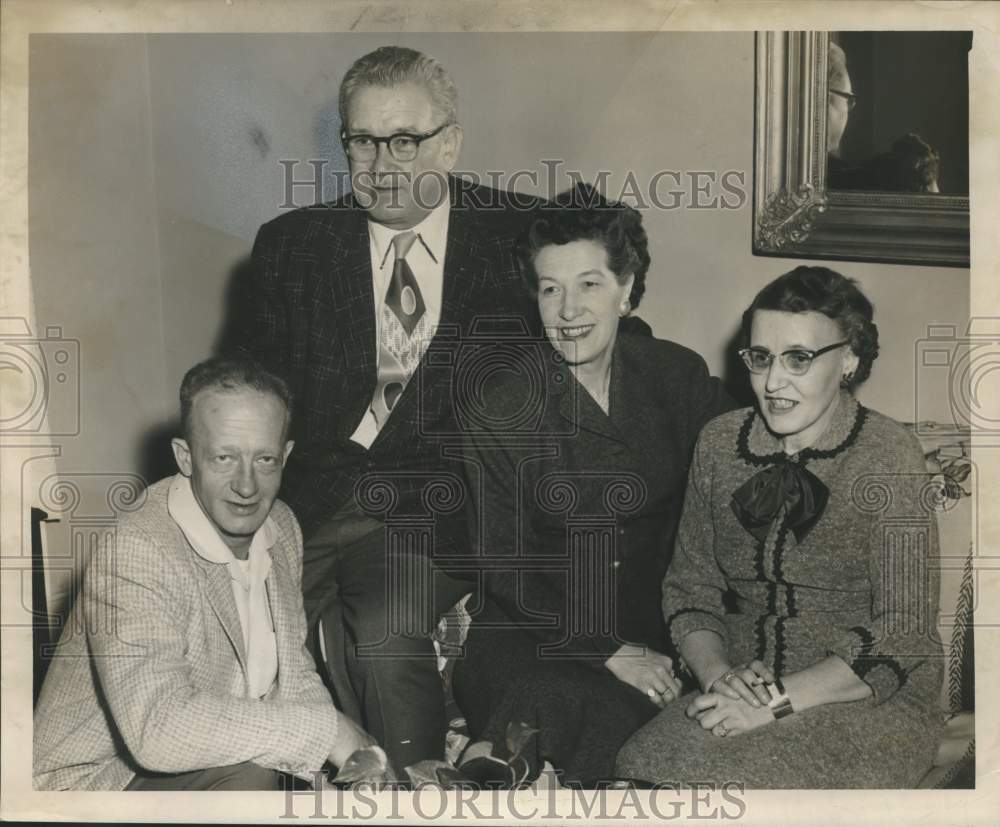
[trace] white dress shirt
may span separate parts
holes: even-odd
[[[443,292],[444,268],[450,209],[450,201],[446,199],[409,231],[417,235],[406,257],[418,285],[424,302],[427,326],[419,325],[432,338],[440,319]],[[368,225],[376,327],[375,346],[377,353],[380,332],[382,311],[393,270],[395,259],[392,247],[392,239],[401,232],[369,220]],[[379,427],[374,413],[369,406],[351,437],[353,441],[369,449],[378,434]]]

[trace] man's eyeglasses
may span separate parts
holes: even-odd
[[[845,99],[848,111],[852,111],[857,105],[857,96],[853,94],[833,89],[828,89],[829,94],[832,94]]]
[[[421,134],[417,133],[400,132],[384,137],[379,137],[367,134],[347,135],[346,131],[340,134],[345,151],[350,159],[359,162],[366,162],[376,159],[378,144],[386,144],[391,155],[396,161],[405,162],[415,160],[421,143],[441,133],[451,123],[446,123],[431,132]]]
[[[832,351],[848,343],[846,340],[816,350],[798,349],[792,349],[782,352],[779,358],[784,369],[794,375],[803,375],[808,372],[814,359],[824,354]],[[757,347],[739,349],[739,354],[749,371],[756,374],[763,374],[769,370],[775,358],[775,354],[764,348]]]

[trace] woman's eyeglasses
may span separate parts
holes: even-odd
[[[345,131],[341,133],[341,140],[349,159],[359,162],[374,161],[379,143],[386,144],[391,155],[396,161],[407,162],[416,159],[421,143],[437,135],[451,124],[446,123],[431,132],[422,134],[403,132],[398,132],[385,137],[379,137],[367,134],[347,135]]]
[[[846,340],[816,350],[798,349],[792,349],[782,352],[779,356],[781,363],[785,370],[794,375],[803,375],[808,372],[814,359],[824,354],[832,351],[848,343]],[[739,355],[750,372],[757,374],[766,373],[771,367],[776,355],[764,348],[757,347],[739,349]]]

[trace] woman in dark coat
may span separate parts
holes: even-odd
[[[473,738],[487,741],[496,757],[508,758],[507,731],[510,724],[525,724],[539,730],[525,754],[529,778],[546,759],[570,781],[587,782],[611,776],[616,752],[629,735],[679,694],[660,611],[660,585],[669,561],[692,450],[702,424],[732,406],[718,381],[710,377],[701,356],[677,344],[638,334],[619,335],[619,321],[640,303],[650,259],[639,213],[625,205],[598,203],[595,191],[583,186],[538,211],[521,247],[528,286],[536,293],[547,340],[503,348],[493,356],[482,399],[488,426],[469,434],[470,474],[477,497],[483,579],[464,658],[456,665],[455,692]]]

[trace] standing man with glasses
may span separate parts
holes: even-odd
[[[343,144],[351,172],[353,192],[334,203],[292,211],[262,226],[253,249],[254,310],[241,334],[241,348],[285,376],[296,398],[295,458],[289,463],[282,494],[301,522],[306,540],[303,581],[307,617],[322,650],[337,703],[383,745],[397,773],[421,759],[443,758],[447,728],[443,692],[430,635],[442,614],[473,587],[444,571],[447,556],[472,553],[464,507],[448,507],[436,515],[429,485],[463,479],[464,468],[432,434],[456,433],[450,372],[426,363],[427,346],[461,342],[476,321],[505,315],[526,318],[528,308],[515,263],[513,244],[536,199],[469,184],[452,176],[464,138],[457,117],[455,83],[437,60],[407,48],[386,45],[354,62],[342,81],[339,99]],[[433,547],[402,549],[388,542],[387,524],[384,519],[433,520]],[[392,502],[382,516],[364,510],[359,486],[384,480]]]

